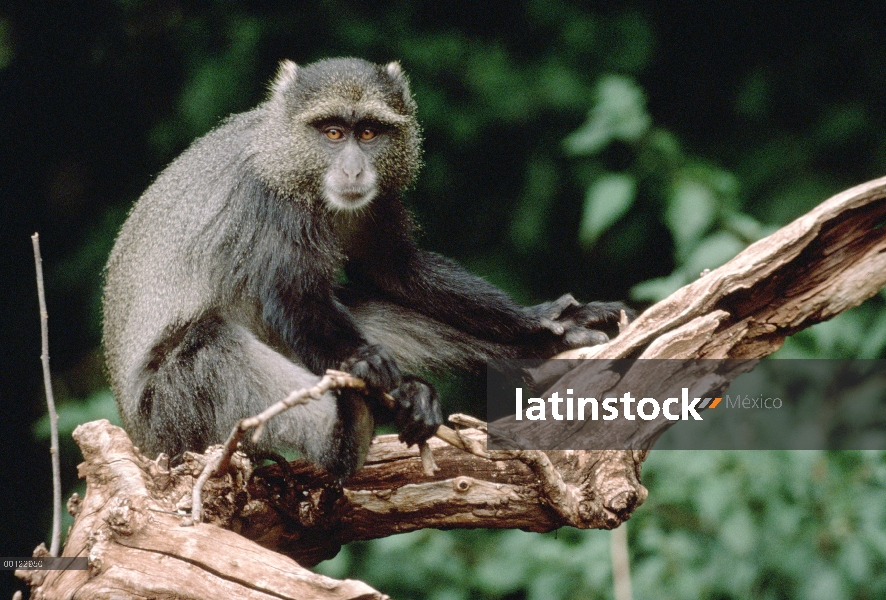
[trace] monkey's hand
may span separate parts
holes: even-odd
[[[609,341],[609,336],[598,328],[606,328],[614,331],[614,326],[621,320],[621,312],[625,311],[628,319],[633,319],[635,315],[634,311],[619,302],[592,302],[584,304],[578,304],[565,308],[556,319],[556,323],[562,326],[564,330],[562,340],[568,348],[597,345]]]
[[[390,392],[401,385],[402,377],[398,367],[385,348],[380,345],[371,345],[367,344],[359,348],[352,356],[342,363],[341,369],[364,381],[368,387],[384,392]]]
[[[405,376],[401,385],[390,394],[396,401],[394,409],[394,420],[400,432],[399,439],[407,445],[418,444],[427,440],[434,434],[443,422],[442,411],[437,393],[431,385],[419,378],[412,376]]]
[[[569,293],[555,300],[526,308],[530,316],[537,320],[539,328],[547,330],[558,337],[558,350],[595,345],[607,342],[609,337],[597,328],[610,328],[620,321],[621,310],[625,311],[630,319],[634,316],[633,311],[620,302],[594,302],[581,304]]]
[[[579,302],[570,294],[566,294],[555,300],[524,308],[525,312],[530,318],[537,323],[537,327],[541,330],[547,330],[558,336],[564,335],[565,329],[563,325],[557,321],[565,311],[580,306]]]

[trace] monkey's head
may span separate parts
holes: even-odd
[[[416,118],[416,105],[410,93],[407,79],[396,61],[383,66],[352,58],[324,60],[302,67],[288,60],[281,63],[265,106],[267,123],[260,124],[255,163],[260,174],[273,187],[310,202],[321,202],[332,211],[352,211],[366,207],[376,196],[400,192],[412,182],[420,165],[420,131]]]

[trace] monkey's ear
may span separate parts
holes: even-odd
[[[412,105],[412,100],[407,77],[403,71],[401,65],[396,61],[388,63],[385,67],[385,71],[391,79],[394,84],[398,86],[401,90],[404,102],[408,105]]]
[[[276,75],[270,87],[271,97],[282,95],[296,82],[297,78],[298,67],[296,63],[287,59],[280,62]]]
[[[394,61],[387,64],[385,68],[388,74],[392,80],[397,81],[404,78],[402,68],[398,61]]]

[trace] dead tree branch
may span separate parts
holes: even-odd
[[[767,237],[751,245],[729,262],[679,290],[647,310],[613,341],[603,346],[564,352],[557,358],[724,358],[747,359],[761,358],[779,349],[786,337],[856,306],[875,294],[886,285],[886,181],[885,177],[857,186],[834,196],[806,214]]]
[[[189,500],[194,478],[204,465],[192,456],[184,465],[170,472],[161,462],[150,461],[137,453],[124,431],[103,420],[81,425],[73,434],[86,459],[79,467],[79,475],[88,481],[85,499],[69,504],[77,518],[65,546],[65,556],[89,556],[89,570],[43,571],[16,572],[32,586],[32,597],[84,599],[184,597],[198,599],[242,598],[252,600],[311,599],[338,600],[381,600],[388,597],[355,580],[338,581],[310,572],[291,559],[264,548],[238,534],[205,523],[183,528],[182,500]],[[244,482],[236,478],[249,474],[248,465],[242,464],[221,482],[229,491]],[[230,509],[241,505],[246,498],[224,494],[215,497],[216,506],[225,503]]]

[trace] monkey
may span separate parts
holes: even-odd
[[[442,408],[434,387],[415,373],[454,368],[477,370],[492,358],[548,358],[560,350],[603,342],[608,337],[596,328],[618,320],[623,304],[607,302],[580,304],[570,296],[530,307],[519,306],[504,292],[443,257],[416,245],[413,219],[401,200],[417,174],[421,160],[421,132],[407,78],[397,62],[382,66],[354,58],[336,58],[301,66],[282,60],[264,102],[249,111],[229,117],[172,161],[136,202],[117,237],[104,272],[103,343],[109,377],[125,429],[144,453],[176,455],[222,442],[240,419],[257,413],[294,390],[314,385],[328,368],[340,368],[364,380],[371,394],[346,389],[331,391],[274,418],[252,452],[292,449],[342,481],[363,465],[376,422],[393,419],[407,445],[426,441],[442,422]],[[382,406],[381,393],[390,393],[397,403],[393,410]]]

